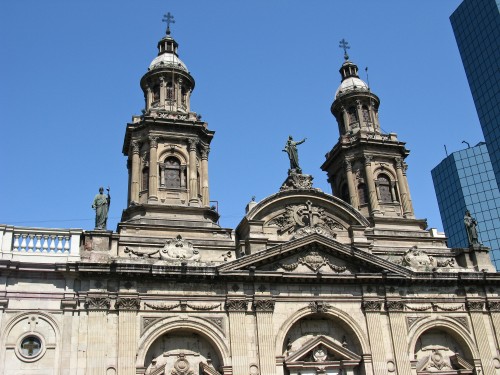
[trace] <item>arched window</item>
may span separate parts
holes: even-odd
[[[152,90],[152,98],[153,102],[159,101],[160,99],[160,89],[159,85],[155,85]]]
[[[389,178],[389,177],[384,174],[380,174],[377,179],[379,191],[379,195],[381,202],[386,203],[392,203],[391,182]]]
[[[142,171],[142,182],[141,186],[143,191],[148,190],[149,186],[149,167],[144,167]]]
[[[175,188],[181,188],[181,178],[184,178],[181,175],[181,168],[180,163],[178,159],[174,157],[168,157],[165,161],[165,187],[170,189]]]
[[[355,107],[349,107],[348,112],[349,118],[349,122],[351,123],[356,122],[358,121],[357,116],[357,112]]]
[[[172,82],[168,82],[166,86],[166,96],[167,100],[174,100],[174,91],[173,87]]]
[[[368,195],[367,191],[366,184],[362,183],[358,185],[358,193],[359,203],[360,205],[364,205],[368,203]]]
[[[362,114],[364,123],[365,122],[371,122],[371,121],[368,108],[367,106],[363,106],[362,109]]]

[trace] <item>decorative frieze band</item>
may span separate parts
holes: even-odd
[[[273,312],[274,310],[275,305],[275,301],[271,299],[256,299],[258,300],[254,300],[253,305],[255,311],[268,312]]]
[[[87,297],[85,301],[85,305],[86,309],[91,310],[109,310],[110,306],[110,298],[108,297]]]
[[[231,299],[226,301],[226,310],[228,311],[235,312],[239,311],[244,313],[247,309],[248,302],[244,299]]]
[[[382,302],[378,301],[364,301],[363,300],[362,305],[363,310],[368,311],[379,311],[381,310]]]
[[[139,310],[140,308],[140,298],[134,298],[118,297],[115,304],[115,309],[122,310]]]

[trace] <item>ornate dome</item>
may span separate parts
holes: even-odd
[[[162,53],[154,59],[149,66],[149,70],[160,68],[164,67],[175,68],[182,70],[189,73],[187,67],[177,55],[173,53]]]
[[[352,91],[369,91],[369,87],[368,86],[364,81],[357,77],[352,76],[352,77],[345,78],[341,83],[336,92],[335,95],[336,99],[339,96]]]

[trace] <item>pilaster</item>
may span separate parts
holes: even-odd
[[[138,141],[131,141],[131,157],[132,161],[131,172],[131,187],[130,202],[139,202],[139,195],[140,187],[139,189],[140,169],[140,159],[139,155],[140,149]]]
[[[136,297],[118,297],[115,304],[115,309],[119,310],[118,321],[118,374],[123,375],[135,375],[136,371],[135,367],[136,347],[138,338],[136,336],[136,316],[140,306],[140,299]]]
[[[372,354],[373,370],[374,375],[385,375],[388,373],[387,364],[387,358],[384,349],[384,345],[380,342],[383,340],[384,334],[382,330],[382,325],[380,317],[380,313],[382,305],[381,301],[370,300],[366,301],[363,301],[362,305],[365,315],[367,324],[368,334]]]
[[[73,324],[76,324],[74,314],[78,306],[78,300],[69,298],[61,300],[61,307],[63,314],[63,318],[61,344],[60,367],[59,365],[61,375],[68,375],[76,373],[77,353],[78,352],[72,344],[73,330]]]
[[[409,354],[407,351],[408,342],[407,341],[407,330],[404,315],[404,303],[401,301],[385,301],[386,309],[388,313],[390,324],[393,348],[398,375],[411,375],[411,370]]]
[[[255,311],[257,324],[257,332],[259,352],[260,372],[261,375],[276,375],[276,362],[274,346],[274,333],[272,321],[275,303],[275,301],[271,299],[254,299],[253,306]]]
[[[245,318],[248,302],[244,299],[228,299],[226,302],[226,309],[228,313],[230,329],[231,351],[232,358],[233,374],[248,374],[249,370],[247,343],[247,336],[245,330]]]
[[[149,172],[149,189],[148,200],[157,201],[158,199],[157,194],[158,196],[158,161],[157,157],[158,137],[151,136],[149,139],[150,154],[150,158],[149,165],[150,163]]]
[[[91,375],[102,375],[106,369],[107,335],[107,314],[110,307],[110,301],[109,297],[101,296],[96,296],[94,297],[87,297],[85,301],[85,306],[88,311],[87,355],[86,370],[86,374]]]
[[[365,173],[368,187],[368,191],[371,210],[372,213],[379,213],[380,209],[378,201],[377,194],[372,167],[372,163],[373,157],[365,154]]]
[[[466,303],[467,309],[471,318],[472,326],[476,343],[481,359],[481,363],[484,375],[494,375],[495,371],[492,359],[494,355],[491,351],[488,343],[489,341],[486,326],[484,320],[484,303],[481,301],[467,301]]]
[[[359,207],[359,201],[354,182],[352,170],[352,162],[349,160],[344,160],[344,165],[346,172],[346,176],[348,187],[349,194],[350,198],[350,204],[356,208],[357,210]]]
[[[210,201],[209,198],[209,185],[208,162],[208,157],[210,150],[209,146],[204,146],[201,151],[201,155],[202,179],[202,205],[205,206],[209,206]]]
[[[396,172],[398,181],[398,190],[399,188],[403,209],[403,213],[405,217],[408,216],[413,215],[412,209],[410,204],[408,195],[407,186],[405,182],[406,177],[403,173],[404,163],[402,158],[396,158]]]

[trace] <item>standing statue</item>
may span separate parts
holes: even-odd
[[[296,146],[301,144],[305,142],[306,138],[298,142],[295,142],[292,137],[293,136],[289,136],[289,137],[286,144],[284,149],[281,151],[286,152],[287,152],[290,162],[290,170],[294,170],[298,173],[302,173],[302,171],[299,165],[299,161],[297,148]]]
[[[468,238],[469,245],[479,244],[477,228],[477,221],[473,218],[468,210],[465,213],[464,219],[464,223],[465,225]]]
[[[106,230],[109,206],[110,206],[110,190],[108,186],[107,191],[107,195],[103,193],[105,188],[99,187],[99,193],[94,198],[93,202],[92,207],[96,211],[95,222],[95,230]]]

